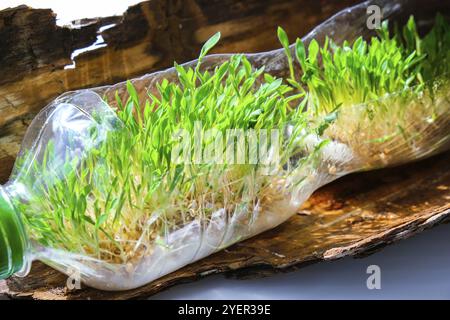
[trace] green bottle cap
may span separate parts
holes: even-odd
[[[23,226],[8,196],[4,191],[2,186],[0,186],[0,279],[5,279],[22,269],[25,263],[25,256],[24,258],[27,243]]]

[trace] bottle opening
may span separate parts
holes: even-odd
[[[23,226],[7,194],[2,186],[0,186],[0,279],[4,279],[23,269],[25,262],[26,239]]]

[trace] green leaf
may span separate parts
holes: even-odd
[[[277,79],[269,84],[266,89],[266,93],[270,93],[276,90],[280,87],[282,83],[282,79]]]
[[[284,49],[285,54],[288,60],[289,69],[290,73],[290,78],[295,81],[295,76],[294,72],[293,61],[291,53],[289,46],[289,40],[287,35],[285,31],[280,27],[278,27],[277,32],[279,40],[282,45]]]
[[[273,76],[267,73],[265,73],[264,76],[264,80],[268,83],[270,83],[274,81],[276,79]]]
[[[137,92],[134,86],[130,80],[129,79],[126,83],[128,93],[133,102],[135,102],[137,108],[139,105],[139,97]]]

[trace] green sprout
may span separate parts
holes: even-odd
[[[450,24],[438,13],[432,30],[422,38],[419,35],[414,18],[410,17],[406,25],[401,29],[396,26],[392,34],[388,28],[388,22],[384,21],[378,35],[368,40],[359,37],[351,43],[345,40],[340,46],[327,36],[322,46],[313,38],[307,49],[301,39],[297,39],[294,46],[295,60],[291,55],[284,31],[279,30],[280,40],[285,50],[290,70],[295,61],[300,66],[301,73],[296,75],[291,75],[290,84],[305,96],[305,103],[312,119],[333,120],[323,122],[320,128],[327,136],[351,146],[364,159],[369,160],[368,167],[375,158],[382,163],[388,163],[389,152],[393,158],[407,147],[420,142],[415,146],[418,150],[421,144],[426,144],[430,121],[444,124],[448,117],[448,105],[441,100],[448,100],[448,85],[450,73]]]
[[[336,44],[328,36],[321,48],[314,38],[306,49],[301,39],[297,39],[295,45],[295,57],[300,66],[302,73],[298,81],[291,71],[291,79],[296,80],[299,87],[305,87],[309,97],[308,105],[317,114],[330,112],[339,106],[352,106],[375,100],[386,95],[412,89],[417,92],[422,90],[424,84],[446,75],[450,72],[450,26],[441,15],[437,15],[434,28],[422,39],[419,37],[414,18],[410,18],[400,33],[397,28],[395,34],[391,35],[388,29],[388,22],[384,21],[377,37],[373,37],[369,42],[361,37],[357,38],[352,44],[346,41],[341,45]],[[278,32],[289,62],[290,71],[294,62],[288,46],[287,37],[281,27]]]
[[[195,69],[174,64],[179,77],[176,83],[165,80],[158,84],[157,94],[149,94],[145,101],[141,101],[131,81],[127,83],[128,99],[124,104],[117,96],[117,114],[123,125],[121,129],[111,132],[103,144],[89,152],[86,158],[50,185],[36,186],[31,200],[18,204],[31,238],[45,246],[67,250],[115,263],[128,263],[150,254],[155,244],[166,236],[170,230],[174,230],[195,219],[207,223],[213,213],[224,208],[229,216],[242,207],[248,212],[248,224],[256,207],[265,209],[286,198],[290,189],[304,180],[291,178],[292,167],[313,166],[319,152],[319,147],[308,154],[303,153],[301,137],[313,132],[309,127],[306,115],[300,109],[292,110],[289,104],[296,98],[291,95],[292,88],[276,78],[260,83],[264,69],[254,69],[244,55],[235,55],[211,71],[201,71],[200,64],[203,58],[219,39],[220,35],[216,34],[204,45]],[[225,137],[229,130],[253,130],[256,143],[250,144],[250,136],[246,137],[249,150],[245,151],[243,163],[236,163],[226,158],[228,143]],[[258,151],[263,146],[259,136],[265,130],[281,132],[278,136],[267,140],[267,149],[280,145],[279,162],[267,163],[259,157],[252,163],[249,153]],[[224,137],[222,147],[216,152],[222,161],[210,162],[197,161],[196,129],[203,138],[199,150],[204,154],[217,142],[218,132]],[[180,142],[179,132],[188,133],[188,149],[182,163],[174,161],[173,152]],[[52,176],[52,167],[44,161],[33,170],[41,175]],[[271,175],[263,174],[268,164],[271,168]],[[213,136],[207,136],[208,129],[217,131]],[[288,125],[292,135],[283,135]],[[52,158],[52,148],[44,158]],[[24,177],[23,185],[32,185]]]

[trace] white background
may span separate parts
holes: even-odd
[[[444,225],[423,233],[413,238],[388,247],[369,257],[357,260],[349,258],[338,261],[318,264],[285,274],[278,274],[267,278],[250,280],[237,280],[227,279],[220,275],[210,277],[193,283],[176,286],[153,297],[154,298],[197,299],[406,299],[450,299],[450,225]],[[58,24],[62,25],[76,19],[121,14],[130,5],[140,2],[139,0],[80,0],[72,1],[50,0],[0,0],[0,9],[25,4],[37,8],[52,8],[57,14]],[[378,265],[381,269],[381,290],[368,290],[366,284],[367,276],[366,270],[369,265]]]

